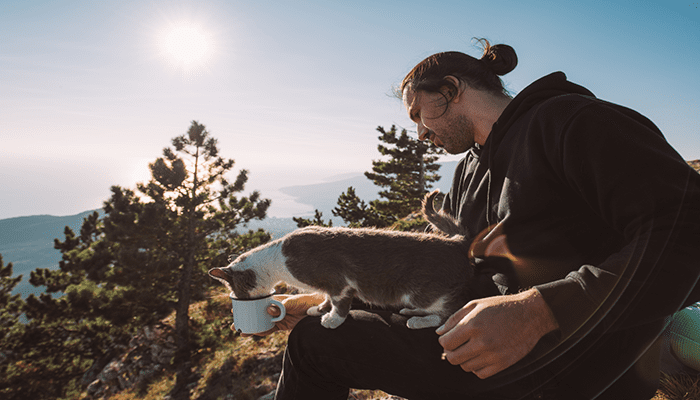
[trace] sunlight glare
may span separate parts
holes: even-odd
[[[168,59],[172,66],[183,72],[190,73],[197,69],[204,68],[212,55],[213,51],[213,45],[211,35],[206,32],[201,26],[195,24],[182,22],[173,25],[165,30],[161,38],[161,50]]]

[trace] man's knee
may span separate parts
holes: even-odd
[[[387,336],[381,334],[383,330],[387,330],[389,325],[381,316],[370,313],[353,310],[345,322],[335,329],[325,328],[321,323],[320,317],[307,317],[298,322],[288,337],[287,351],[292,361],[300,365],[304,363],[316,364],[326,362],[330,359],[336,360],[362,358],[369,356],[378,348],[384,348],[387,344],[383,338]]]
[[[319,336],[318,332],[319,328],[324,329],[320,323],[320,317],[313,317],[309,316],[299,321],[289,334],[288,339],[288,348],[295,351],[299,351],[302,349],[312,351],[316,346],[308,346]]]
[[[292,361],[297,367],[307,363],[313,363],[321,358],[332,354],[334,349],[342,346],[342,332],[326,328],[321,325],[320,317],[312,317],[310,316],[300,320],[288,336],[287,351]]]
[[[333,341],[333,330],[326,329],[321,325],[319,317],[307,317],[298,322],[288,337],[288,342],[284,360],[284,365],[276,396],[281,399],[292,398],[313,398],[336,399],[347,399],[349,389],[337,383],[334,377],[333,366],[325,357],[336,345]]]

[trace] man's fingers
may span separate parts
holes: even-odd
[[[500,367],[496,367],[492,365],[485,368],[477,370],[472,371],[478,378],[483,379],[489,378],[502,370]]]
[[[470,312],[475,306],[470,302],[452,315],[451,315],[443,325],[436,330],[437,335],[443,335],[449,332]]]
[[[480,361],[485,361],[483,357],[481,357],[481,346],[473,340],[471,340],[457,346],[453,349],[446,349],[444,354],[447,361],[454,365],[460,365],[471,362],[472,363]],[[471,365],[475,368],[478,367],[483,368],[484,365],[476,365]]]
[[[273,328],[267,331],[253,334],[245,333],[240,333],[241,337],[262,336],[266,336],[279,330],[277,327],[273,327]],[[237,332],[236,328],[235,327],[235,323],[230,326],[231,331]]]
[[[468,323],[468,317],[471,312],[477,305],[470,302],[466,306],[459,310],[448,319],[443,327],[440,328],[435,332],[441,335],[438,339],[439,344],[447,351],[452,351],[469,342],[469,341],[473,335],[473,333]]]
[[[485,357],[478,357],[460,365],[463,370],[473,372],[479,379],[485,379],[494,375],[497,373],[502,371],[509,366],[487,356]]]
[[[436,332],[438,335],[442,335],[451,330],[456,324],[458,319],[456,317],[456,313],[452,315],[451,315],[443,325],[438,328],[437,328]]]
[[[453,365],[459,365],[464,371],[473,373],[481,379],[484,379],[491,376],[504,369],[505,367],[498,363],[497,359],[487,353],[482,353],[469,347],[468,343],[454,350],[445,352],[445,359]]]
[[[287,314],[301,314],[305,315],[308,308],[318,305],[325,299],[325,295],[314,293],[309,294],[287,295],[273,296],[275,299],[282,302],[286,309]]]
[[[277,306],[273,305],[269,305],[266,310],[268,314],[272,316],[273,317],[278,317],[281,313],[281,311]]]

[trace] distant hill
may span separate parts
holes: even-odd
[[[35,288],[28,282],[31,271],[40,268],[57,269],[61,256],[60,252],[53,247],[55,238],[64,239],[64,232],[65,226],[69,226],[74,232],[79,233],[83,220],[94,211],[87,211],[76,215],[59,217],[46,215],[20,217],[0,220],[0,253],[3,257],[4,264],[13,263],[13,275],[23,275],[22,281],[15,287],[14,294],[21,293],[23,298],[32,293],[37,294],[43,291],[39,288]]]
[[[298,203],[309,204],[323,213],[324,220],[332,219],[335,225],[341,225],[343,219],[332,217],[332,209],[336,207],[338,198],[340,194],[347,191],[348,187],[353,186],[358,197],[366,202],[380,198],[378,195],[380,188],[374,185],[372,181],[367,178],[361,172],[360,174],[352,175],[343,179],[330,182],[308,185],[294,186],[284,187],[279,190],[283,193],[295,197]],[[443,193],[448,192],[452,182],[452,178],[457,162],[452,162],[438,163],[442,166],[438,172],[441,178],[433,188],[439,188]]]

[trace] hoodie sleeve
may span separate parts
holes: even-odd
[[[700,270],[700,176],[677,154],[651,122],[633,111],[605,103],[592,102],[574,114],[557,136],[551,161],[560,172],[562,181],[578,194],[592,211],[624,238],[624,246],[597,265],[584,265],[562,279],[536,286],[552,310],[559,324],[562,338],[584,335],[594,329],[600,332],[629,327],[664,318],[685,305],[700,300],[696,287]]]

